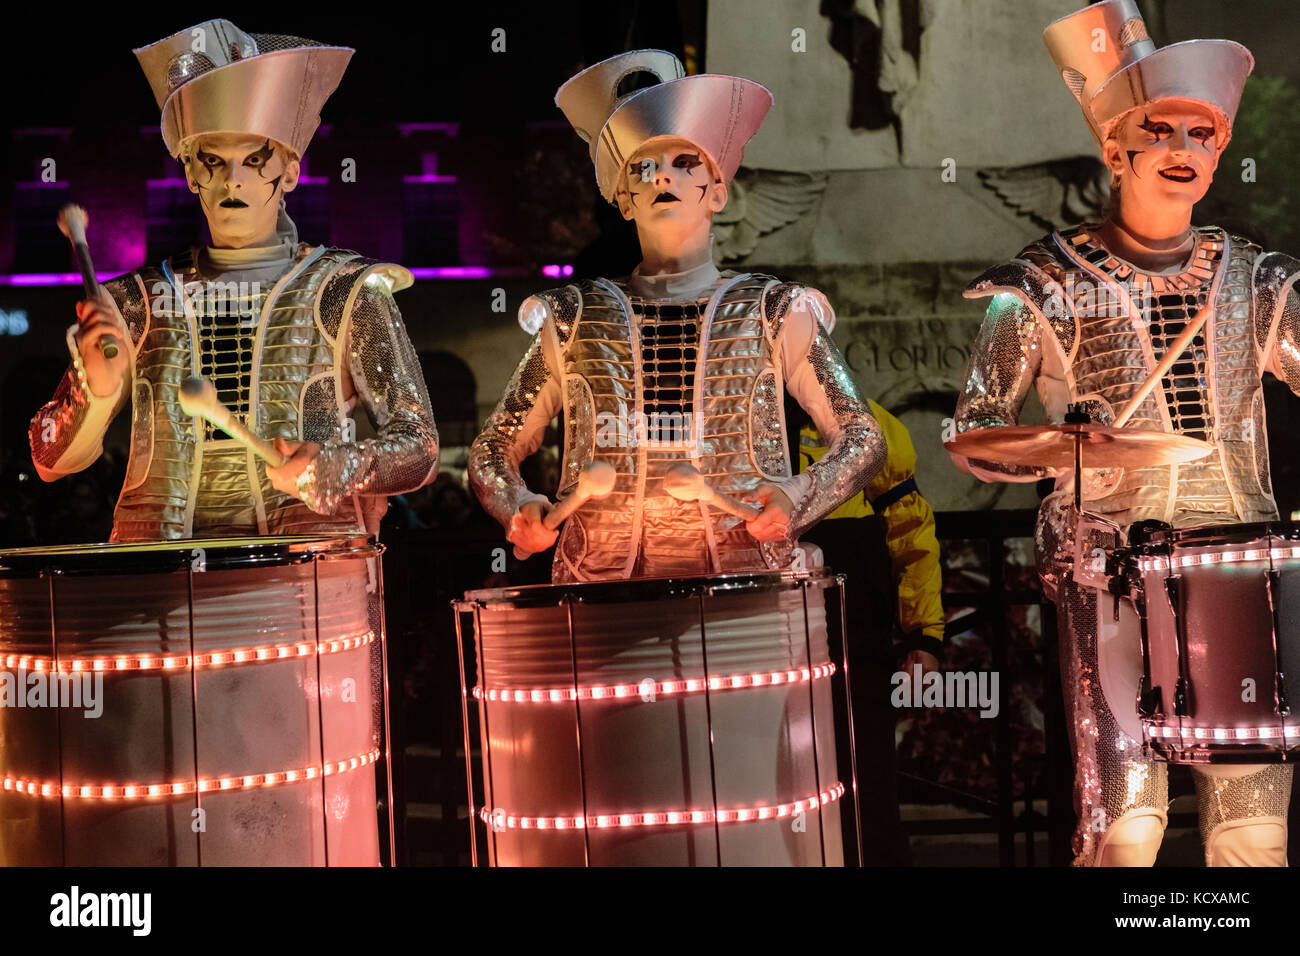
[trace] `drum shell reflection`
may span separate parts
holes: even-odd
[[[494,591],[466,595],[477,603],[476,648],[483,678],[477,691],[491,863],[503,865],[843,865],[835,733],[826,627],[825,593],[831,577],[796,582],[777,574],[748,576],[750,586],[713,590],[657,581],[621,582],[625,600],[600,599],[599,584],[517,589],[509,599]],[[832,796],[819,807],[807,802],[820,794]]]
[[[379,859],[374,760],[377,745],[370,598],[379,550],[363,544],[319,541],[305,554],[284,555],[275,541],[258,557],[226,561],[238,547],[218,541],[193,542],[176,551],[180,569],[160,569],[168,560],[121,545],[101,546],[99,555],[52,550],[54,563],[78,565],[70,571],[30,573],[36,550],[0,554],[0,589],[0,665],[21,663],[102,677],[101,716],[70,707],[0,707],[0,864],[14,865],[376,865]],[[202,547],[207,562],[190,560]]]
[[[1270,525],[1233,525],[1190,531],[1164,532],[1128,560],[1137,562],[1146,606],[1151,686],[1160,690],[1161,713],[1142,719],[1145,737],[1157,755],[1173,763],[1269,763],[1293,759],[1300,742],[1300,674],[1300,525],[1281,522]],[[1186,714],[1177,715],[1175,695],[1180,675],[1180,659],[1186,678]],[[1278,691],[1292,713],[1279,713],[1276,695]]]

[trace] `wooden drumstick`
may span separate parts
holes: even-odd
[[[85,236],[85,230],[88,223],[88,215],[82,206],[72,204],[64,206],[59,212],[57,221],[59,229],[70,241],[81,271],[85,296],[89,300],[98,299],[99,289]],[[115,335],[105,335],[100,338],[98,343],[102,353],[106,359],[116,358],[119,350],[119,343]]]
[[[589,500],[603,498],[612,492],[616,482],[617,474],[613,466],[604,462],[593,462],[587,466],[579,476],[575,489],[569,496],[555,505],[543,519],[543,525],[550,530],[554,530],[567,518]]]
[[[1114,421],[1111,427],[1123,427],[1150,393],[1186,350],[1195,336],[1207,322],[1211,309],[1211,304],[1208,300],[1206,305],[1199,311],[1193,320],[1170,346],[1163,357],[1149,377],[1145,380]]]
[[[611,493],[615,485],[617,473],[614,467],[604,462],[592,462],[581,472],[573,492],[562,501],[556,504],[544,517],[542,523],[549,530],[554,530],[565,520],[581,507],[589,500],[602,498]],[[531,556],[531,552],[525,552],[516,545],[513,550],[516,558],[524,560]]]
[[[759,506],[743,502],[714,490],[708,484],[704,476],[693,465],[682,463],[669,469],[663,480],[664,491],[675,499],[686,501],[700,501],[747,521],[758,517],[763,511]]]
[[[247,447],[274,467],[283,466],[285,459],[272,444],[248,431],[218,399],[215,387],[207,380],[197,377],[189,377],[183,383],[180,390],[180,404],[183,412],[187,415],[202,417]]]

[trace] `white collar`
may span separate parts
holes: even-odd
[[[699,298],[711,292],[721,275],[710,259],[697,266],[682,272],[661,274],[650,276],[641,275],[640,266],[628,278],[628,287],[635,296],[646,299],[660,299],[683,300]]]
[[[261,268],[292,261],[293,256],[287,245],[283,241],[272,245],[248,247],[238,249],[205,247],[204,257],[209,264],[223,272]]]

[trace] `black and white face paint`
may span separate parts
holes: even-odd
[[[1214,118],[1206,108],[1192,101],[1169,100],[1157,102],[1135,110],[1123,119],[1111,137],[1116,144],[1120,168],[1111,167],[1121,178],[1121,188],[1132,197],[1139,198],[1143,206],[1154,206],[1164,202],[1195,203],[1204,196],[1211,183],[1219,155],[1219,136]]]
[[[186,177],[191,190],[198,195],[215,245],[234,247],[265,243],[274,236],[281,198],[297,185],[298,161],[290,155],[282,144],[266,139],[240,134],[214,134],[197,138],[184,153]]]
[[[648,144],[630,158],[624,171],[624,215],[637,223],[639,229],[652,228],[671,220],[676,229],[709,219],[725,203],[725,191],[715,188],[720,185],[712,172],[712,166],[699,148],[684,140],[664,140]]]

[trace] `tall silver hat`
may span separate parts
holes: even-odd
[[[337,87],[354,50],[344,47],[324,46],[303,38],[283,35],[245,33],[228,20],[212,19],[134,51],[162,110],[161,127],[164,141],[173,156],[179,155],[185,141],[195,135],[222,132],[248,133],[279,141],[302,155],[319,125],[321,107]]]
[[[1163,99],[1191,99],[1207,105],[1216,115],[1223,127],[1218,143],[1220,150],[1227,144],[1246,78],[1254,67],[1253,55],[1242,45],[1229,40],[1197,39],[1157,48],[1149,36],[1135,0],[1102,0],[1051,23],[1044,32],[1044,41],[1063,78],[1079,103],[1098,143],[1104,142],[1113,124],[1131,109]]]
[[[772,104],[772,94],[764,86],[744,78],[711,74],[685,75],[682,65],[673,54],[658,50],[640,50],[614,56],[577,74],[559,88],[554,101],[589,147],[601,195],[612,202],[626,162],[645,142],[658,137],[682,138],[704,150],[729,182],[742,161],[744,144],[754,135]]]

